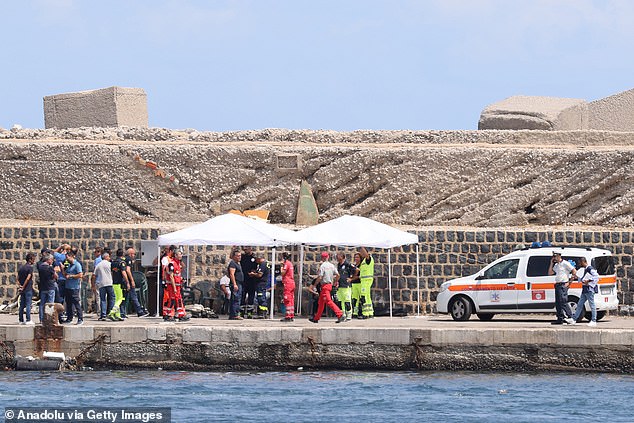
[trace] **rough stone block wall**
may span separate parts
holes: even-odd
[[[130,126],[148,127],[147,97],[143,89],[136,88],[110,87],[102,89],[54,95],[44,97],[44,106],[45,128],[107,127]]]
[[[322,221],[349,213],[375,219],[385,223],[421,226],[475,226],[480,227],[586,225],[616,227],[634,227],[634,135],[625,133],[527,131],[381,132],[342,133],[274,130],[232,133],[185,134],[159,130],[99,130],[49,131],[72,140],[41,141],[32,131],[7,132],[10,137],[27,137],[3,141],[0,150],[0,207],[5,218],[48,221],[122,222],[199,222],[232,209],[267,209],[272,223],[295,224],[300,183],[305,180],[311,185]],[[103,182],[109,188],[97,196],[95,186]],[[57,183],[73,174],[73,185]],[[77,200],[71,203],[58,200],[70,196]],[[167,140],[161,143],[138,141],[138,137],[152,141]],[[57,196],[47,197],[40,192],[55,192]],[[90,139],[103,140],[93,144]]]
[[[556,245],[590,245],[608,249],[615,255],[620,303],[624,314],[634,314],[634,269],[632,265],[634,242],[634,230],[576,230],[556,229],[548,230],[461,228],[411,228],[410,232],[418,234],[420,255],[420,299],[421,313],[435,312],[435,299],[441,284],[450,279],[473,274],[492,261],[512,251],[516,245],[547,240]],[[170,232],[167,228],[135,227],[131,225],[118,227],[62,227],[58,226],[0,227],[0,299],[8,300],[15,295],[16,271],[28,251],[37,252],[43,247],[54,247],[64,242],[79,246],[83,253],[82,260],[88,271],[92,271],[92,249],[97,245],[104,245],[114,249],[132,245],[140,252],[140,241],[154,239],[161,233]],[[416,246],[405,246],[392,250],[392,293],[395,307],[404,307],[410,314],[418,311],[418,296],[416,272]],[[229,247],[207,246],[192,247],[190,255],[192,283],[206,282],[215,287],[228,261]],[[376,278],[372,295],[375,303],[387,307],[389,296],[388,285],[387,252],[383,250],[374,250]],[[310,275],[316,275],[320,260],[319,255],[321,248],[307,248],[305,252],[304,277],[304,287],[310,283]],[[299,249],[295,247],[286,250],[292,252],[298,281]],[[354,249],[344,249],[351,261]],[[270,250],[259,249],[264,252],[270,260]],[[308,294],[303,294],[305,308]],[[337,249],[330,248],[333,257]]]

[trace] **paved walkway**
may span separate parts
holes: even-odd
[[[217,319],[199,318],[192,318],[189,322],[165,323],[162,318],[145,318],[131,317],[122,322],[98,321],[95,315],[85,315],[85,326],[125,326],[136,327],[178,325],[176,326],[267,327],[309,327],[322,328],[326,327],[385,328],[471,328],[475,329],[542,328],[565,330],[572,328],[567,325],[555,326],[549,324],[555,317],[543,314],[528,314],[524,315],[496,315],[491,321],[485,322],[479,320],[475,317],[468,321],[462,322],[453,321],[449,315],[427,315],[403,317],[378,317],[366,320],[354,320],[336,325],[336,318],[324,318],[317,324],[310,322],[305,317],[297,318],[291,323],[279,322],[280,315],[275,320],[263,319],[247,319],[240,321],[233,321],[227,320],[227,316],[221,316]],[[606,316],[603,320],[599,321],[595,329],[617,329],[634,330],[634,318],[628,317]],[[0,326],[9,326],[18,325],[18,315],[0,314]],[[587,328],[586,321],[574,326]],[[38,316],[34,315],[32,320],[39,322]]]

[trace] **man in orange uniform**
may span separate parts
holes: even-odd
[[[180,250],[175,253],[173,262],[174,272],[174,302],[176,309],[176,318],[181,321],[185,321],[190,320],[186,313],[181,293],[182,281],[182,269],[183,263],[182,258],[183,254]]]
[[[167,321],[174,321],[175,313],[175,305],[176,285],[174,273],[174,255],[176,250],[176,246],[170,246],[166,255],[161,259],[162,271],[162,280],[165,286],[163,297],[163,318]]]
[[[283,261],[281,270],[283,286],[283,303],[285,307],[285,317],[280,320],[284,322],[294,322],[294,304],[295,286],[293,265],[290,260],[290,254],[284,251],[282,254]]]

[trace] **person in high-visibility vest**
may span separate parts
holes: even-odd
[[[365,247],[361,247],[359,251],[361,257],[361,261],[359,265],[360,291],[360,301],[362,316],[363,319],[371,318],[374,317],[374,313],[371,295],[371,291],[374,275],[374,260]]]
[[[354,253],[354,263],[355,269],[354,273],[350,276],[351,286],[352,318],[361,318],[360,293],[361,293],[359,273],[359,266],[361,262],[361,257],[359,253]]]

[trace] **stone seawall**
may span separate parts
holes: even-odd
[[[630,353],[634,342],[634,329],[588,329],[579,327],[559,330],[548,327],[536,328],[509,327],[487,328],[454,328],[451,322],[445,322],[446,327],[421,327],[425,324],[399,320],[394,323],[374,321],[383,327],[327,327],[275,326],[275,322],[263,322],[255,327],[238,326],[220,322],[212,326],[172,325],[121,326],[116,324],[77,327],[65,326],[60,340],[50,339],[43,347],[53,351],[63,351],[67,356],[77,358],[80,365],[109,369],[130,368],[190,370],[263,370],[316,369],[403,370],[588,371],[634,373],[634,356]],[[0,356],[5,365],[15,355],[32,355],[36,349],[33,327],[1,325],[0,338],[6,341]]]
[[[417,313],[419,304],[421,313],[434,313],[436,296],[440,286],[446,280],[475,273],[485,265],[513,250],[516,245],[547,240],[556,245],[590,245],[608,249],[615,255],[619,296],[622,315],[634,314],[634,268],[632,262],[634,243],[634,231],[626,229],[620,230],[591,229],[577,230],[568,229],[480,228],[456,228],[402,227],[418,235],[420,254],[420,304],[417,289],[415,246],[410,246],[394,249],[392,253],[393,272],[392,285],[393,298],[395,307],[403,307],[410,313]],[[183,227],[188,224],[124,225],[95,225],[81,224],[32,225],[16,222],[0,225],[0,300],[8,300],[16,294],[15,285],[17,269],[27,252],[37,252],[44,247],[55,247],[64,242],[79,246],[83,254],[83,259],[88,271],[92,271],[91,251],[97,244],[115,249],[131,245],[140,251],[140,241],[156,239],[158,235]],[[191,274],[193,283],[204,282],[209,286],[215,286],[227,261],[229,248],[211,247],[193,247],[191,251]],[[372,253],[376,258],[376,280],[372,294],[375,304],[387,308],[389,296],[388,287],[387,252],[375,249]],[[319,261],[319,249],[307,248],[305,255],[304,278],[305,284],[309,283],[308,275],[316,275]],[[299,256],[297,247],[290,249],[298,273]]]

